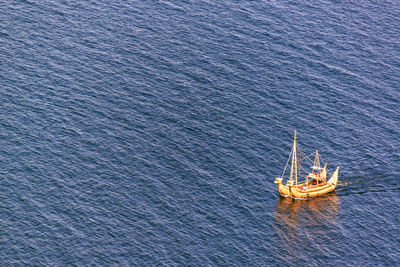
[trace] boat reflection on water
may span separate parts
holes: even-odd
[[[304,222],[310,225],[319,225],[322,223],[329,223],[334,221],[339,210],[339,198],[335,192],[334,192],[323,196],[322,196],[306,200],[295,200],[289,197],[280,197],[278,201],[277,206],[275,213],[275,220],[282,225],[286,225],[291,227],[295,227],[300,222]]]
[[[340,231],[337,225],[337,219],[339,214],[340,198],[335,192],[322,196],[306,200],[295,200],[289,197],[280,197],[277,204],[272,225],[274,229],[279,237],[275,247],[280,250],[280,255],[286,255],[282,258],[284,261],[291,260],[300,260],[308,254],[311,250],[315,252],[321,249],[321,242],[327,242]],[[324,250],[319,252],[325,254]]]

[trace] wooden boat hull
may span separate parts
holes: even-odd
[[[316,187],[306,187],[305,183],[294,185],[289,183],[286,185],[282,185],[282,178],[279,177],[275,179],[275,183],[277,184],[279,193],[283,196],[301,199],[305,199],[314,197],[326,194],[335,190],[338,180],[338,176],[339,166],[337,168],[329,180],[323,185]]]

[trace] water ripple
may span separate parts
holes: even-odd
[[[292,265],[302,261],[311,266],[328,265],[395,265],[399,262],[398,229],[400,156],[399,93],[399,8],[394,1],[338,2],[252,2],[246,1],[160,2],[86,1],[44,3],[24,0],[1,5],[0,57],[3,67],[0,76],[0,111],[1,213],[0,218],[2,241],[0,248],[0,265],[232,265],[237,266]],[[299,144],[307,154],[318,148],[330,171],[340,164],[340,180],[335,194],[306,201],[279,198],[272,179],[281,174],[290,149],[294,128],[299,132]]]

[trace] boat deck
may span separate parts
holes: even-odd
[[[317,184],[313,184],[310,182],[307,183],[309,184],[304,183],[297,186],[295,187],[301,191],[305,191],[318,188],[322,187],[328,184],[324,181],[322,182]]]

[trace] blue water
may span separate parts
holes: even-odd
[[[169,1],[21,1],[2,1],[0,8],[0,265],[199,266],[347,266],[400,265],[400,5],[398,1]],[[330,171],[340,165],[339,184],[335,193],[325,197],[302,201],[280,198],[273,180],[281,175],[291,148],[294,129],[297,129],[299,145],[307,155],[317,148]]]

